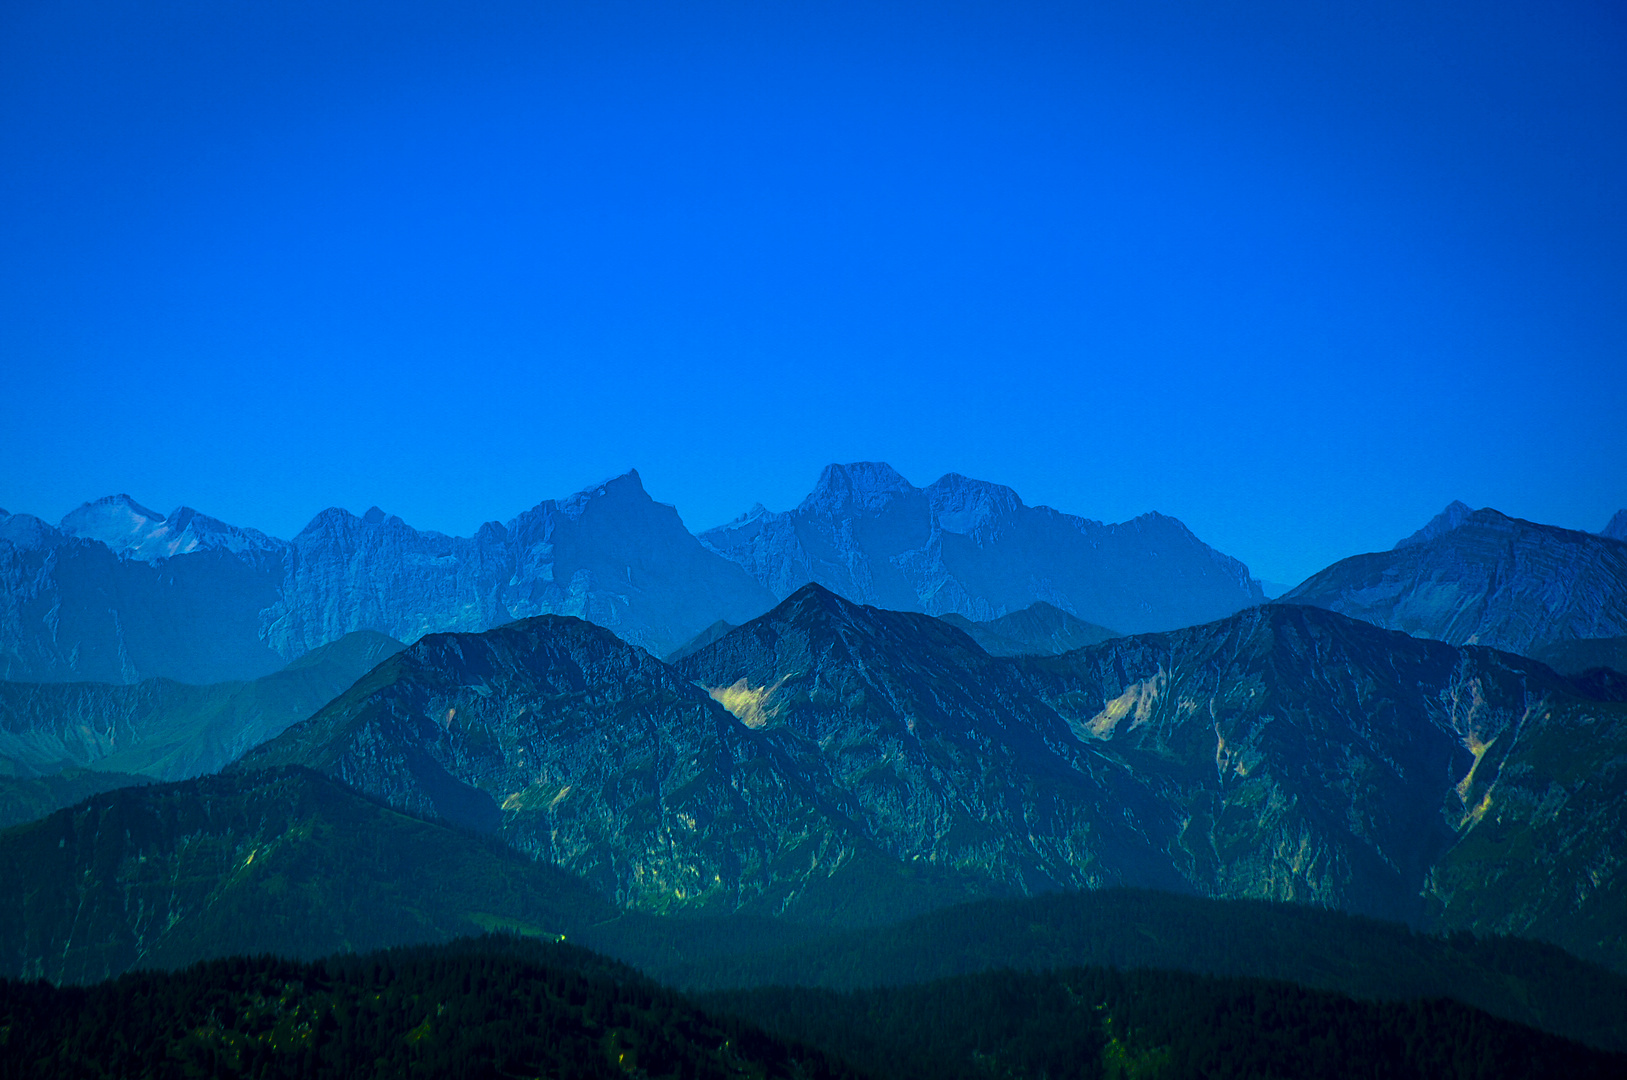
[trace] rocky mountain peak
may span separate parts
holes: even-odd
[[[361,520],[364,524],[371,525],[377,525],[384,521],[386,516],[382,509],[375,505],[369,508],[362,517]]]
[[[919,490],[888,464],[881,462],[858,462],[827,465],[822,471],[813,491],[803,505],[833,510],[880,511],[899,498]]]
[[[71,536],[102,541],[116,550],[124,546],[134,537],[144,536],[155,526],[163,524],[166,519],[164,515],[143,506],[126,494],[116,494],[86,503],[65,515],[59,525],[61,531]]]
[[[1421,529],[1396,543],[1395,550],[1427,542],[1458,528],[1475,513],[1469,506],[1461,501],[1454,501]]]
[[[1618,510],[1599,534],[1609,538],[1627,541],[1627,509]]]

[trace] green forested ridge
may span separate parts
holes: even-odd
[[[1026,970],[1079,966],[1174,969],[1211,975],[1267,978],[1382,1000],[1450,997],[1500,1016],[1606,1048],[1627,1051],[1627,979],[1545,943],[1459,933],[1446,937],[1415,933],[1405,927],[1303,905],[1253,901],[1223,901],[1138,890],[1105,890],[961,904],[893,926],[845,932],[807,941],[731,952],[693,949],[682,955],[624,951],[662,979],[697,990],[784,984],[844,989],[920,983],[949,976],[1007,967]],[[608,938],[600,947],[620,951]]]
[[[682,997],[585,950],[512,938],[491,938],[303,963],[267,957],[216,959],[173,973],[139,972],[90,987],[57,988],[42,982],[0,981],[0,1079],[151,1077],[434,1078],[561,1077],[776,1077],[838,1080],[855,1074],[821,1053],[765,1035],[750,1024],[707,1016]]]
[[[41,818],[64,806],[70,806],[98,793],[122,787],[139,786],[153,782],[149,777],[99,770],[69,768],[50,775],[29,777],[0,776],[0,829]]]
[[[1350,1078],[1613,1077],[1623,1075],[1627,1059],[1517,1025],[1447,1000],[1371,1003],[1279,982],[1096,968],[1030,973],[995,971],[904,987],[845,992],[806,988],[760,988],[687,998],[603,957],[576,947],[502,935],[301,963],[265,956],[217,959],[174,972],[137,972],[84,988],[0,979],[0,1078],[169,1077],[733,1077],[1060,1080],[1067,1077]]]
[[[218,770],[245,751],[312,714],[402,645],[375,631],[358,631],[314,650],[272,674],[251,681],[195,685],[153,678],[136,684],[0,682],[0,773],[20,778],[46,777],[68,769],[92,769],[113,774],[136,774],[158,780],[177,780]],[[28,819],[0,818],[0,825]],[[34,787],[36,795],[49,789]]]
[[[497,842],[399,813],[308,770],[286,769],[108,791],[43,819],[0,832],[0,975],[80,982],[115,976],[136,966],[173,967],[206,958],[261,951],[309,959],[341,950],[362,950],[500,929],[552,936],[616,916],[617,910],[575,877],[501,847]]]
[[[809,988],[769,988],[713,993],[696,998],[703,1007],[744,1017],[780,1036],[816,1046],[874,1075],[910,1080],[1116,1078],[1308,1078],[1452,1078],[1619,1077],[1627,1072],[1627,1056],[1587,1048],[1446,1000],[1367,1002],[1279,982],[1215,978],[1179,972],[1091,968],[1035,973],[995,971],[912,986],[841,992]]]

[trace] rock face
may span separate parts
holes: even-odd
[[[991,655],[1058,655],[1120,636],[1116,632],[1076,618],[1050,604],[1038,602],[1026,608],[987,622],[974,622],[955,612],[939,617],[966,633]]]
[[[1084,620],[1128,632],[1166,629],[1214,620],[1264,599],[1244,565],[1207,547],[1175,519],[1153,513],[1112,526],[1022,503],[1011,488],[950,474],[922,490],[883,463],[828,465],[808,499],[789,513],[771,513],[759,507],[727,525],[702,533],[703,544],[740,565],[781,599],[811,581],[860,604],[939,615],[957,613],[975,621],[990,620],[1043,601]]]
[[[845,819],[779,751],[667,666],[598,627],[571,617],[540,616],[482,634],[433,634],[386,662],[315,716],[245,757],[235,769],[249,770],[284,764],[306,765],[410,811],[436,815],[469,828],[497,832],[514,848],[580,875],[602,893],[653,912],[678,907],[805,912],[809,894],[842,893],[846,879],[865,869],[874,854]]]
[[[65,516],[58,528],[67,536],[99,541],[121,557],[152,563],[179,555],[208,550],[225,550],[236,554],[277,551],[286,545],[258,531],[232,526],[183,506],[165,516],[149,510],[122,493],[87,503]]]
[[[1627,508],[1616,512],[1605,526],[1600,535],[1610,538],[1627,541]]]
[[[420,531],[375,508],[359,518],[341,509],[325,510],[290,542],[229,526],[183,507],[165,518],[121,495],[84,505],[55,528],[25,514],[0,518],[0,677],[15,680],[132,683],[151,676],[205,684],[261,677],[302,654],[354,631],[370,630],[404,640],[447,630],[478,631],[538,613],[575,614],[609,627],[630,642],[665,654],[721,618],[739,623],[770,608],[775,598],[737,566],[705,549],[683,526],[674,508],[650,500],[634,471],[567,499],[546,501],[505,524],[487,523],[471,539]]]
[[[1458,502],[1392,551],[1355,556],[1328,567],[1281,598],[1281,603],[1314,605],[1417,636],[1459,644],[1476,643],[1527,655],[1537,648],[1571,640],[1627,635],[1627,542],[1510,518],[1492,509],[1470,511]]]
[[[669,667],[585,622],[546,616],[479,635],[434,635],[386,662],[319,714],[244,758],[240,768],[301,763],[402,807],[497,832],[512,846],[583,875],[598,889],[641,908],[789,912],[807,920],[861,922],[966,897],[1124,884],[1218,896],[1296,900],[1423,924],[1482,925],[1473,899],[1519,868],[1520,851],[1544,850],[1545,909],[1522,901],[1495,919],[1564,941],[1566,922],[1588,927],[1589,956],[1610,958],[1609,933],[1627,931],[1613,897],[1621,870],[1603,837],[1616,835],[1615,742],[1573,771],[1579,730],[1617,731],[1627,704],[1587,699],[1581,688],[1536,662],[1492,650],[1419,640],[1315,608],[1270,605],[1181,631],[1116,639],[1056,657],[993,657],[944,620],[854,605],[814,585]],[[1525,837],[1525,848],[1466,856],[1493,825]],[[1553,806],[1523,794],[1534,776],[1552,775]]]

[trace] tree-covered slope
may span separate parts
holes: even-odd
[[[959,904],[891,926],[850,930],[800,941],[721,948],[703,940],[676,940],[668,953],[635,936],[644,928],[618,923],[616,939],[595,939],[596,946],[632,958],[667,982],[699,991],[789,984],[840,990],[918,984],[952,976],[1006,968],[1031,971],[1080,966],[1177,970],[1207,975],[1279,980],[1368,999],[1397,1001],[1449,997],[1490,1013],[1608,1049],[1627,1051],[1627,977],[1579,959],[1553,945],[1507,937],[1437,936],[1309,905],[1201,898],[1142,890],[1111,889]]]
[[[1037,973],[989,972],[920,985],[847,992],[801,988],[771,988],[713,994],[698,999],[704,1006],[744,1017],[780,1036],[826,1049],[874,1075],[925,1080],[1155,1077],[1164,1080],[1400,1078],[1616,1077],[1627,1067],[1627,1056],[1592,1049],[1497,1018],[1451,1001],[1367,1002],[1278,982],[1211,978],[1178,972],[1094,968]]]
[[[176,972],[142,972],[82,989],[0,980],[0,1078],[23,1080],[104,1076],[262,1078],[504,1078],[537,1076],[583,1078],[664,1077],[839,1080],[856,1074],[816,1050],[787,1043],[738,1020],[709,1016],[684,998],[598,956],[567,946],[489,937],[437,947],[410,948],[303,963],[263,956],[216,960]]]
[[[304,655],[279,671],[250,682],[194,685],[159,678],[128,685],[93,683],[0,683],[0,759],[21,776],[44,776],[72,767],[141,775],[160,780],[176,780],[216,771],[243,753],[314,713],[384,659],[403,648],[399,642],[372,631],[359,631]]]
[[[174,967],[209,957],[267,952],[298,958],[447,938],[497,928],[556,935],[615,916],[615,909],[577,879],[466,833],[395,812],[308,770],[287,769],[253,774],[208,776],[185,782],[109,791],[42,819],[0,832],[0,975],[79,982],[105,978],[135,967]]]

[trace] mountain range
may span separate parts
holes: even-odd
[[[570,870],[616,901],[647,911],[744,911],[858,925],[967,898],[1132,884],[1209,896],[1288,899],[1421,924],[1547,937],[1607,963],[1627,963],[1621,872],[1609,840],[1624,828],[1621,765],[1627,758],[1627,707],[1530,660],[1485,648],[1419,640],[1315,608],[1271,604],[1180,632],[1119,638],[1059,656],[994,657],[943,619],[859,606],[809,584],[776,608],[669,666],[582,621],[548,615],[479,635],[431,635],[381,665],[319,713],[245,756],[233,769],[309,766],[394,805],[494,833],[520,851]]]
[[[1183,966],[1212,975],[1266,976],[1375,997],[1446,991],[1498,1014],[1615,1049],[1627,1044],[1611,1002],[1627,999],[1627,885],[1619,840],[1627,829],[1627,546],[1619,514],[1600,535],[1559,529],[1456,503],[1392,550],[1341,560],[1270,604],[1244,568],[1158,514],[1113,527],[1025,505],[1008,489],[952,475],[918,489],[883,464],[830,466],[803,504],[694,535],[630,473],[463,538],[419,531],[382,512],[325,511],[289,542],[182,509],[163,516],[121,496],[80,507],[58,526],[0,512],[0,827],[0,890],[0,973],[76,982],[262,949],[304,957],[495,930],[587,942],[670,978],[727,987],[731,979],[849,985],[1067,962]],[[938,941],[976,939],[961,959]]]
[[[858,601],[987,621],[1041,602],[1114,630],[1163,629],[1224,615],[1262,599],[1242,563],[1211,550],[1174,519],[1154,514],[1117,526],[1024,506],[1010,489],[952,475],[918,490],[884,464],[827,467],[810,497],[787,515],[764,515],[694,537],[672,507],[653,501],[634,470],[563,500],[548,500],[505,523],[489,522],[468,538],[418,530],[375,507],[359,517],[339,508],[326,509],[287,542],[183,508],[162,516],[121,494],[83,505],[54,527],[27,514],[0,515],[0,679],[131,683],[155,676],[203,684],[257,678],[352,631],[371,630],[406,642],[437,631],[480,631],[541,613],[584,617],[658,656],[670,654],[719,621],[737,625],[761,614],[802,583],[815,580]]]
[[[1154,512],[1114,526],[1023,503],[1011,488],[949,473],[924,489],[915,487],[884,462],[826,466],[811,494],[794,510],[776,514],[757,506],[735,521],[699,535],[704,545],[740,565],[781,600],[811,581],[855,602],[892,610],[958,615],[984,622],[1044,601],[1081,619],[1123,632],[1162,630],[1209,621],[1265,599],[1243,563],[1207,547],[1177,520]]]

